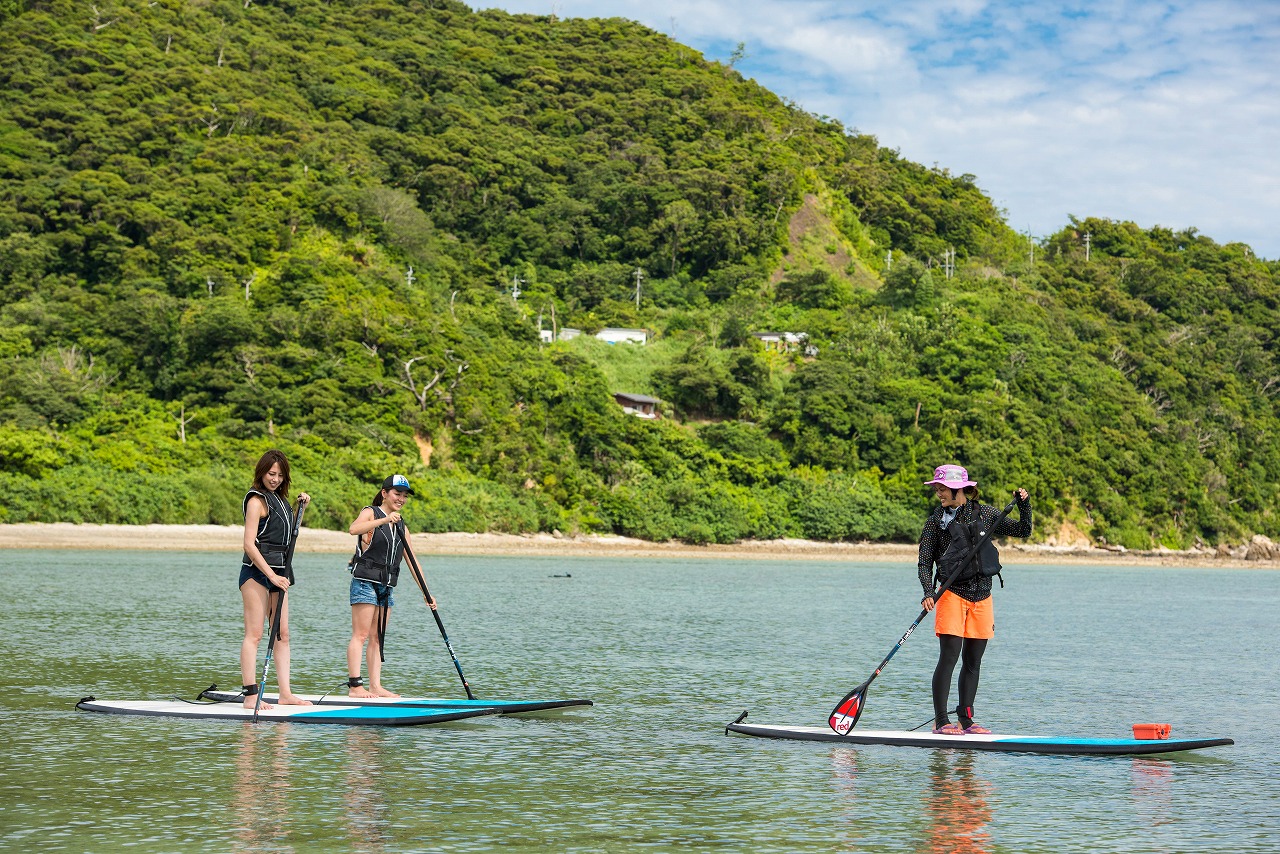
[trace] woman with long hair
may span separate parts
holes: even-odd
[[[293,512],[288,501],[291,482],[289,462],[281,451],[273,449],[264,453],[255,466],[253,486],[245,496],[242,506],[245,520],[243,538],[244,553],[239,578],[239,584],[244,610],[244,636],[241,647],[240,660],[245,708],[253,708],[258,703],[256,669],[257,649],[264,632],[264,623],[271,619],[279,596],[284,596],[293,582],[292,571],[285,560],[293,530]],[[311,705],[308,701],[294,695],[290,688],[290,638],[288,624],[289,607],[287,595],[282,606],[279,629],[273,653],[280,703],[287,705]],[[310,501],[310,495],[299,493],[299,506]],[[274,707],[264,701],[259,708],[269,709]]]

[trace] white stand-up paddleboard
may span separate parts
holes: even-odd
[[[850,745],[883,745],[1051,754],[1090,755],[1129,755],[1171,753],[1234,744],[1231,738],[1176,738],[1145,740],[1129,738],[1094,738],[1000,734],[947,736],[924,732],[852,730],[846,735],[840,735],[827,727],[748,724],[740,721],[728,724],[726,731],[743,735],[767,738],[827,742]]]
[[[504,714],[525,713],[594,705],[590,699],[538,699],[516,700],[465,699],[426,697],[365,698],[352,698],[342,694],[298,694],[297,696],[322,706],[365,707],[397,707],[431,709],[452,709],[485,708]],[[220,702],[239,702],[244,698],[239,692],[220,690],[214,685],[199,694],[200,698]],[[266,694],[263,702],[276,703],[276,695]]]
[[[436,709],[405,707],[328,707],[287,705],[277,705],[270,709],[258,709],[257,721],[374,726],[410,726],[445,722],[498,713],[494,708],[444,708]],[[165,701],[100,701],[93,697],[86,697],[76,704],[76,708],[86,711],[112,714],[242,721],[254,721],[254,710],[237,703],[194,703],[177,700]]]

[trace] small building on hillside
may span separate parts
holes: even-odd
[[[616,392],[614,396],[616,402],[620,405],[626,413],[647,419],[657,419],[659,415],[656,409],[659,402],[657,398],[639,394]]]
[[[752,337],[760,341],[765,350],[774,352],[787,353],[799,349],[807,356],[817,356],[817,348],[808,343],[808,336],[802,333],[784,332],[751,332]]]
[[[550,329],[539,329],[541,343],[551,343],[556,340],[565,341],[575,338],[582,334],[580,330],[568,327],[561,327],[558,331],[558,333]]]
[[[647,344],[648,336],[647,329],[615,328],[602,328],[594,337],[607,343],[612,344],[622,342],[643,345]],[[561,327],[558,332],[548,329],[539,329],[540,340],[544,343],[550,343],[557,340],[562,341],[571,340],[583,334],[581,330],[568,327]]]
[[[647,344],[648,334],[647,330],[626,328],[605,328],[596,333],[595,337],[610,344],[622,342],[633,343],[643,345]]]

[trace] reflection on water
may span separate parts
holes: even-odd
[[[384,851],[393,841],[390,813],[380,788],[388,782],[383,776],[384,733],[372,728],[346,727],[345,732],[346,785],[343,795],[346,832],[355,849],[362,851]]]
[[[834,746],[724,736],[724,726],[749,700],[760,721],[822,723],[833,697],[902,630],[901,600],[915,579],[899,567],[711,561],[692,566],[661,560],[439,558],[433,569],[470,677],[499,697],[589,695],[598,706],[566,715],[390,729],[120,717],[75,711],[78,697],[158,699],[236,677],[235,651],[243,631],[220,556],[155,553],[0,553],[0,591],[13,615],[0,642],[10,688],[0,692],[6,758],[0,761],[0,851],[205,850],[543,853],[715,850],[753,852],[1088,851],[1099,854],[1280,851],[1280,735],[1270,722],[1278,702],[1275,667],[1280,611],[1255,606],[1274,599],[1279,574],[1182,569],[1161,575],[1162,619],[1134,624],[1151,593],[1149,570],[1027,569],[1026,582],[1005,589],[1008,639],[997,645],[986,696],[1001,703],[1001,717],[1031,732],[1107,735],[1123,720],[1165,719],[1189,733],[1234,736],[1236,747],[1151,759],[950,753],[914,748]],[[334,655],[350,635],[344,580],[328,556],[302,555],[294,651],[294,682],[311,690],[331,689]],[[923,642],[896,658],[870,713],[890,728],[918,721],[936,657]],[[424,608],[415,623],[427,642],[399,647],[395,666],[456,695],[455,674]],[[848,625],[854,608],[860,616],[843,655],[832,655],[831,626]],[[159,594],[152,580],[172,571],[183,581]],[[1257,654],[1221,656],[1248,636]],[[1137,630],[1158,655],[1132,655]],[[546,577],[571,567],[572,585]],[[45,644],[50,620],[58,626],[58,644]]]
[[[838,792],[846,797],[847,801],[851,803],[856,800],[857,761],[858,755],[855,750],[840,749],[831,751],[831,762],[835,777]]]
[[[969,751],[931,750],[926,764],[915,766],[928,774],[906,773],[896,780],[884,773],[900,755],[900,748],[869,749],[865,752],[853,749],[836,749],[829,754],[835,791],[839,794],[844,835],[838,850],[910,850],[935,854],[988,854],[995,849],[990,829],[995,786],[975,774],[975,755]],[[914,814],[900,811],[904,799],[921,804],[923,812]]]
[[[975,757],[971,751],[934,750],[929,764],[930,776],[928,794],[926,840],[923,850],[936,854],[989,854],[992,843],[989,827],[992,815],[989,800],[993,793],[993,786],[973,773]]]
[[[238,851],[294,851],[289,841],[290,825],[289,797],[291,792],[289,768],[290,764],[286,741],[287,725],[273,724],[264,725],[244,724],[240,737],[232,804],[235,824],[232,830],[232,848]]]
[[[1131,766],[1131,787],[1137,815],[1144,824],[1152,827],[1172,823],[1174,815],[1172,789],[1174,778],[1173,768],[1169,760],[1144,757],[1134,757]]]
[[[855,749],[832,749],[830,757],[836,792],[840,796],[838,802],[841,807],[842,823],[847,836],[841,840],[840,850],[857,850],[863,846],[857,844],[861,841],[858,790],[858,754]]]
[[[384,733],[373,727],[323,727],[325,737],[317,740],[296,731],[288,724],[245,725],[239,735],[231,803],[234,819],[232,848],[236,851],[266,851],[289,852],[306,849],[315,830],[317,799],[330,792],[338,808],[337,821],[353,850],[379,852],[395,846],[391,814],[383,793],[388,784],[385,757]],[[310,748],[329,740],[337,752],[328,752],[324,760],[336,773],[333,777],[317,768]]]

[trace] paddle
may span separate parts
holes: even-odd
[[[287,591],[281,589],[273,614],[270,629],[270,634],[265,655],[264,668],[253,710],[253,722],[257,722],[260,705],[264,694],[275,643],[279,632],[285,598]],[[288,575],[292,575],[292,561],[306,503],[300,501],[295,515],[291,537],[285,553],[284,567]]]
[[[846,735],[856,724],[862,712],[868,688],[929,612],[922,608],[921,612],[867,680],[851,691],[837,704],[829,716],[829,725],[837,734]],[[935,603],[950,587],[953,581],[961,574],[960,567],[973,558],[991,537],[1002,519],[1006,517],[1015,507],[1016,500],[1010,502],[974,544],[966,556],[933,596]]]
[[[459,661],[455,653],[437,609],[431,607],[432,598],[429,592],[423,575],[411,549],[406,547],[405,554],[409,561],[410,567],[416,582],[424,594],[424,601],[429,607],[465,690],[468,698],[472,700],[476,699],[464,675]]]

